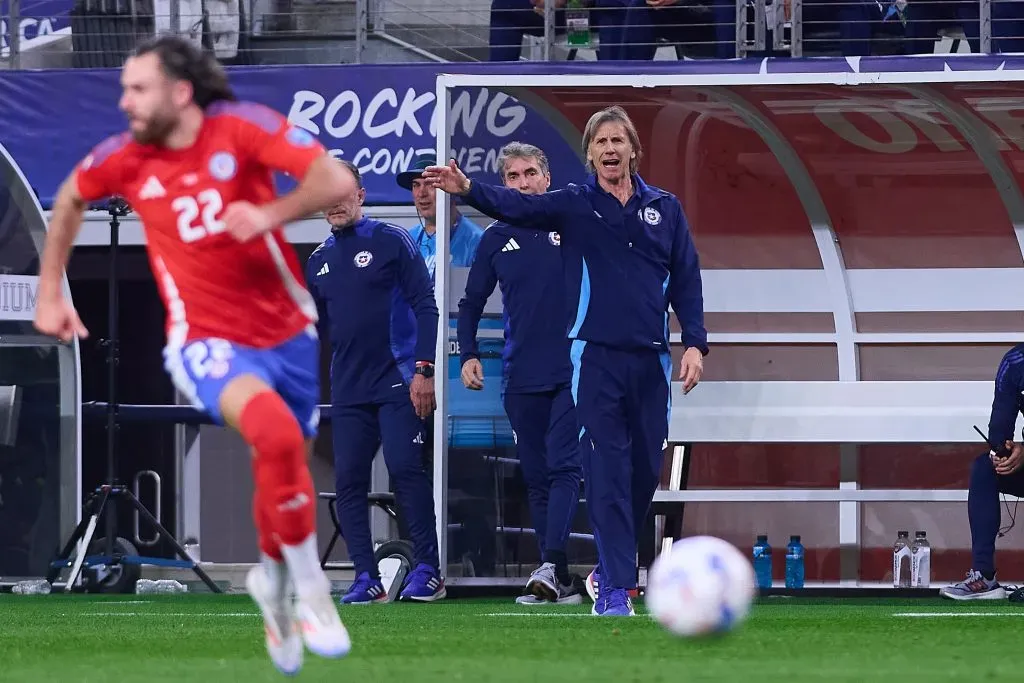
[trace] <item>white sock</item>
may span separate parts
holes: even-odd
[[[329,580],[320,566],[316,535],[311,533],[306,539],[297,545],[290,546],[282,544],[281,549],[297,593],[301,597],[330,590]]]
[[[275,595],[279,598],[286,596],[289,579],[289,572],[287,564],[279,561],[265,554],[261,553],[261,565],[272,588]]]

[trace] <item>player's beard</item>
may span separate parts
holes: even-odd
[[[164,113],[155,113],[149,120],[141,130],[134,128],[131,129],[134,140],[140,144],[149,145],[158,144],[162,143],[173,130],[177,123],[176,118],[172,115]]]

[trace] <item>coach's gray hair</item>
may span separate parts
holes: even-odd
[[[592,161],[588,156],[589,147],[598,128],[605,123],[621,123],[624,127],[634,154],[633,158],[629,159],[629,168],[631,175],[637,172],[642,155],[642,149],[636,127],[626,112],[622,107],[616,105],[600,110],[592,115],[585,126],[582,142],[582,149],[586,163],[587,172],[594,172],[595,168]]]
[[[531,144],[514,141],[506,144],[500,149],[497,159],[497,169],[500,177],[504,182],[505,176],[505,171],[508,161],[512,159],[528,159],[532,158],[536,159],[543,174],[549,175],[549,163],[545,153],[538,147]]]

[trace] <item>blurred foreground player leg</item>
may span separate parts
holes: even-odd
[[[465,294],[460,302],[458,326],[463,385],[472,390],[483,389],[484,376],[476,337],[484,308],[496,285],[502,292],[505,323],[502,388],[504,406],[515,435],[516,449],[527,490],[530,512],[543,563],[531,575],[524,594],[516,600],[522,604],[576,604],[583,600],[568,572],[566,549],[571,523],[578,505],[581,468],[577,419],[571,393],[565,286],[559,234],[540,225],[530,234],[495,221],[485,232],[467,280]],[[505,186],[530,195],[546,192],[550,184],[549,162],[541,149],[515,141],[504,146],[498,156],[498,169]]]
[[[993,450],[979,455],[971,465],[969,485],[968,514],[972,540],[972,566],[964,580],[941,589],[940,595],[957,600],[1002,599],[1006,597],[1006,591],[996,580],[995,543],[1000,531],[1001,516],[1000,493],[1024,497],[1024,445],[1012,441],[1017,416],[1024,411],[1024,343],[1014,347],[1003,356],[996,374],[994,393],[987,438],[990,444],[1003,446],[997,451]]]
[[[35,324],[40,331],[66,340],[88,333],[61,291],[62,277],[88,202],[116,195],[123,196],[145,224],[149,257],[168,314],[165,365],[176,387],[217,422],[237,429],[252,449],[255,485],[254,510],[262,559],[246,582],[264,617],[267,649],[276,667],[290,675],[302,665],[302,640],[311,651],[326,658],[346,655],[351,643],[330,596],[330,583],[319,564],[315,531],[314,492],[306,458],[318,421],[316,307],[303,285],[301,267],[283,234],[282,225],[331,205],[352,180],[307,132],[290,127],[283,116],[258,104],[236,102],[224,72],[213,58],[180,38],[162,37],[143,45],[123,67],[120,107],[127,115],[130,130],[103,141],[76,167],[57,195],[43,256]],[[285,172],[301,182],[295,191],[276,198],[271,172]],[[288,584],[295,586],[296,602],[289,599]]]
[[[321,330],[331,341],[331,389],[338,514],[343,536],[356,569],[356,580],[341,602],[362,604],[387,600],[374,560],[367,501],[372,463],[378,446],[383,444],[383,454],[414,548],[416,565],[406,578],[399,598],[430,603],[447,595],[440,571],[431,479],[424,466],[425,420],[435,409],[433,373],[439,314],[426,264],[407,230],[362,215],[365,194],[357,167],[343,161],[355,187],[327,212],[332,234],[311,254],[306,267],[307,284],[316,302]]]

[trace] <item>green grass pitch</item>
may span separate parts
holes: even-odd
[[[564,683],[579,681],[603,683],[814,681],[871,683],[877,681],[1020,681],[1024,663],[1024,606],[927,600],[824,600],[768,598],[756,604],[749,620],[736,632],[715,640],[685,641],[670,636],[644,615],[630,619],[589,617],[590,604],[577,607],[525,608],[506,600],[451,600],[433,605],[399,604],[341,608],[340,612],[353,637],[353,651],[343,660],[325,661],[307,653],[305,667],[296,680],[337,683],[490,681]],[[261,619],[248,596],[104,596],[86,595],[18,596],[0,595],[0,681],[26,683],[262,682],[287,680],[273,669],[263,649]]]

